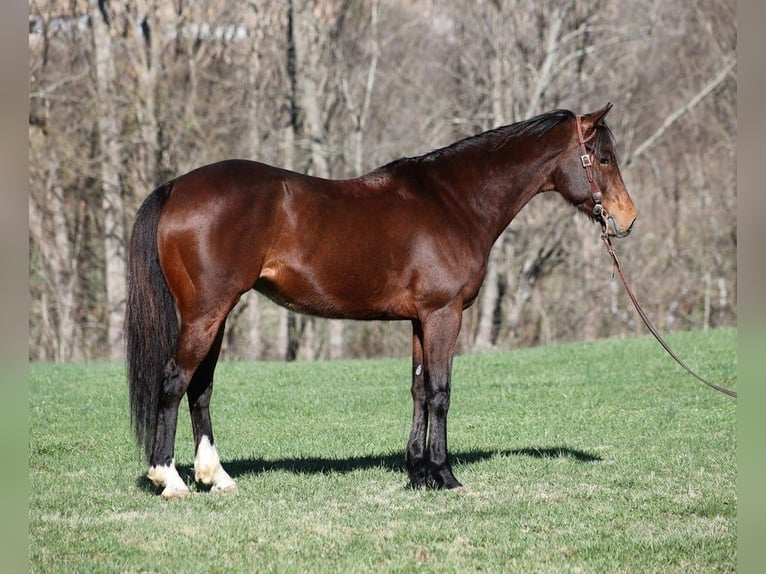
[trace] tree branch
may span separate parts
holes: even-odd
[[[731,56],[724,65],[712,79],[695,95],[691,99],[668,116],[655,132],[634,149],[625,162],[625,166],[629,165],[641,155],[653,146],[658,139],[660,139],[667,129],[671,127],[679,118],[690,111],[715,89],[726,77],[736,63],[736,58]]]

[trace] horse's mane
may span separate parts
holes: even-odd
[[[558,109],[553,111],[536,116],[532,118],[491,130],[485,134],[496,133],[501,136],[499,140],[491,150],[494,151],[503,147],[512,140],[520,136],[527,135],[532,135],[538,137],[542,136],[555,127],[568,120],[575,118],[575,114],[569,110]],[[480,134],[476,137],[480,137],[484,134]]]
[[[574,113],[568,110],[558,109],[526,120],[503,126],[472,136],[467,137],[448,146],[431,152],[423,156],[422,159],[438,159],[444,156],[476,147],[485,147],[490,151],[496,151],[504,147],[511,141],[521,136],[528,135],[539,137],[543,135],[566,120],[575,118]]]
[[[451,157],[462,152],[482,147],[491,152],[498,151],[517,138],[523,136],[532,136],[541,137],[554,128],[564,122],[575,118],[575,114],[571,110],[558,109],[512,124],[506,125],[464,138],[445,147],[437,149],[420,156],[402,158],[389,163],[386,167],[404,163],[418,162],[428,162]],[[597,128],[597,133],[591,144],[593,154],[597,156],[604,150],[609,150],[614,154],[613,138],[611,132],[607,126],[602,123]]]
[[[501,136],[491,151],[497,151],[519,136],[528,135],[539,137],[544,135],[553,128],[566,121],[575,118],[575,114],[571,110],[558,109],[553,111],[533,117],[533,118],[485,132],[473,137],[478,138],[491,134],[497,134]],[[609,151],[616,155],[612,133],[606,124],[602,122],[596,128],[596,134],[589,146],[593,154],[598,157],[604,151]],[[454,145],[474,138],[467,138]]]

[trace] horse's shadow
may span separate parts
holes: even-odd
[[[233,478],[261,474],[274,471],[280,471],[298,474],[324,474],[337,473],[342,474],[371,469],[382,469],[398,473],[406,472],[402,452],[333,458],[325,457],[294,457],[270,460],[259,457],[222,461],[223,466]],[[503,450],[484,450],[480,449],[452,452],[450,456],[452,463],[455,467],[472,464],[495,457],[523,456],[542,459],[568,458],[581,463],[597,462],[603,460],[599,455],[580,450],[562,446],[551,447],[531,447]],[[179,465],[177,470],[186,483],[193,483],[194,468],[189,465]],[[153,491],[157,490],[146,477],[142,476],[137,480],[140,488]]]
[[[347,473],[376,468],[380,468],[401,473],[405,472],[403,453],[389,453],[347,457],[343,458],[303,457],[269,460],[260,458],[248,459],[236,459],[222,463],[232,477],[265,473],[271,471],[285,471],[297,474]],[[542,448],[531,447],[511,450],[474,450],[450,453],[452,465],[457,466],[472,464],[498,456],[527,456],[535,458],[571,458],[580,462],[593,462],[602,460],[600,456],[567,447],[548,447]]]

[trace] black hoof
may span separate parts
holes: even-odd
[[[428,487],[432,489],[452,489],[461,488],[462,484],[456,479],[451,469],[447,466],[430,468],[428,480]]]
[[[421,464],[414,467],[408,468],[408,472],[410,480],[410,486],[414,489],[425,489],[428,487],[429,477],[425,465]]]

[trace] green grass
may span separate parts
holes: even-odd
[[[224,464],[241,486],[236,494],[211,493],[193,487],[191,498],[165,502],[147,481],[130,432],[123,367],[109,364],[30,365],[30,563],[32,572],[496,572],[734,572],[736,568],[736,499],[735,401],[703,386],[677,368],[652,339],[602,341],[455,358],[449,444],[456,476],[468,487],[465,493],[410,490],[401,464],[411,411],[407,359],[283,364],[224,363],[219,366],[212,410],[217,442]],[[703,375],[736,386],[736,330],[676,334],[668,338],[679,354]],[[181,475],[191,482],[193,456],[189,418],[185,408],[180,419],[176,456]]]

